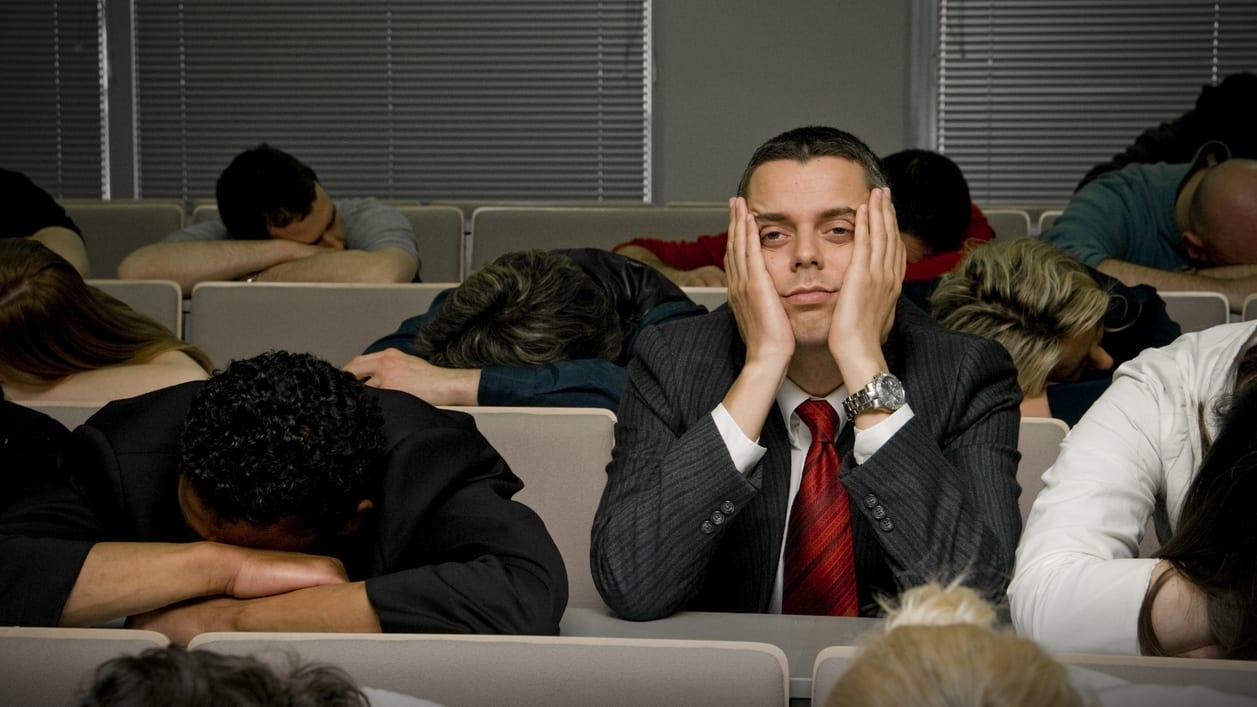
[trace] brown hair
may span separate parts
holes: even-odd
[[[144,363],[167,351],[183,351],[208,372],[213,368],[207,356],[151,319],[136,312],[118,300],[88,285],[70,263],[36,241],[19,238],[0,240],[0,342],[0,380],[29,385],[46,385],[74,373],[120,364]]]

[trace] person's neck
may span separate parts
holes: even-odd
[[[842,376],[837,364],[827,346],[823,346],[815,349],[796,350],[787,371],[787,377],[804,391],[815,397],[825,397],[843,384]]]

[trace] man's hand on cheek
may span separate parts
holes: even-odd
[[[906,261],[905,250],[897,228],[893,206],[888,189],[873,189],[868,202],[857,209],[852,255],[842,282],[828,339],[829,347],[849,387],[863,385],[886,366],[880,349],[893,324],[895,306],[901,290]]]

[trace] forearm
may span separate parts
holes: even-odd
[[[184,600],[223,593],[231,575],[220,546],[213,543],[106,543],[94,544],[86,558],[62,611],[59,624],[63,626],[93,626],[116,618],[149,611]]]
[[[1152,286],[1161,292],[1183,291],[1188,292],[1218,292],[1227,297],[1232,312],[1240,312],[1245,298],[1249,293],[1257,292],[1257,275],[1247,273],[1242,269],[1248,266],[1240,266],[1235,269],[1227,268],[1193,272],[1166,271],[1108,258],[1098,264],[1097,269],[1129,285],[1146,284]]]
[[[616,253],[642,262],[657,270],[675,284],[681,285],[686,284],[684,275],[685,271],[666,263],[654,252],[640,245],[626,245],[616,248]]]
[[[118,267],[118,276],[124,279],[170,279],[176,281],[187,294],[198,282],[236,280],[281,264],[304,258],[321,249],[316,247],[279,239],[265,240],[231,240],[157,243],[142,247],[126,257]]]
[[[292,282],[401,283],[412,281],[417,268],[415,260],[399,249],[387,248],[377,251],[323,249],[310,257],[278,263],[263,269],[257,276],[257,281]]]
[[[241,601],[228,630],[241,631],[340,632],[381,633],[380,621],[368,600],[364,582],[349,583],[324,585],[296,590],[291,592]]]

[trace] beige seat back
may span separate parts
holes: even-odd
[[[514,636],[466,636],[386,634],[287,634],[213,633],[195,637],[189,647],[231,654],[245,654],[285,664],[294,653],[303,661],[317,661],[342,667],[358,685],[400,692],[451,707],[462,705],[513,705],[517,707],[601,707],[676,706],[768,707],[787,704],[787,668],[785,654],[775,646],[759,643],[649,639]]]
[[[109,401],[79,402],[46,402],[24,401],[20,404],[52,417],[68,429],[72,430],[82,424]]]
[[[394,332],[404,319],[426,312],[433,300],[454,283],[378,284],[205,282],[193,288],[186,339],[206,352],[216,367],[225,367],[233,359],[249,357],[272,349],[313,353],[340,368],[377,339]]]
[[[820,651],[817,655],[813,666],[811,704],[823,707],[834,687],[841,678],[855,658],[856,650],[855,646],[831,646]]]
[[[1031,235],[1031,221],[1028,212],[1020,209],[1004,208],[983,210],[986,219],[1000,240],[1008,240],[1027,237]]]
[[[481,432],[523,481],[526,486],[515,498],[539,513],[563,557],[569,580],[569,607],[600,607],[604,604],[593,583],[589,561],[592,523],[606,480],[606,467],[611,459],[616,418],[610,411],[591,408],[543,408],[467,407],[458,409],[473,415]]]
[[[681,289],[695,302],[706,307],[709,311],[713,311],[727,302],[728,296],[727,288],[723,287],[687,287]]]
[[[410,223],[416,240],[421,263],[420,277],[426,282],[457,282],[463,280],[464,252],[464,218],[461,210],[453,206],[397,206]]]
[[[1192,292],[1160,291],[1159,294],[1165,302],[1167,315],[1181,326],[1183,333],[1200,331],[1229,321],[1230,314],[1229,303],[1224,295],[1214,292]]]
[[[692,240],[701,235],[715,234],[724,231],[728,224],[728,208],[648,208],[632,207],[566,208],[482,207],[473,212],[471,228],[471,269],[475,270],[497,257],[508,252],[537,248],[544,249],[591,247],[609,249],[622,242],[639,237],[661,238],[671,240]]]
[[[135,310],[157,321],[178,337],[182,338],[183,300],[181,289],[176,282],[168,280],[140,280],[88,279],[87,283],[120,300]]]
[[[1251,321],[1257,318],[1257,293],[1247,295],[1243,304],[1242,316],[1244,321]]]
[[[1043,487],[1042,475],[1054,462],[1057,456],[1060,444],[1068,432],[1068,425],[1060,419],[1023,417],[1020,423],[1018,446],[1021,456],[1017,471],[1017,480],[1021,488],[1019,503],[1023,528],[1028,518],[1033,502]]]
[[[1038,234],[1045,234],[1051,229],[1057,219],[1063,213],[1063,209],[1049,209],[1042,212],[1039,217],[1038,224]]]
[[[82,232],[90,262],[91,275],[98,278],[117,278],[117,266],[126,256],[139,247],[160,241],[166,235],[182,228],[185,222],[185,213],[181,202],[173,200],[149,199],[126,200],[64,199],[60,202]]]
[[[117,656],[138,654],[149,648],[166,646],[169,642],[164,635],[150,631],[102,628],[80,629],[58,628],[0,627],[0,704],[27,707],[64,707],[75,703],[78,691],[91,685],[97,666]]]
[[[1182,658],[1065,653],[1057,653],[1052,655],[1061,663],[1107,674],[1131,683],[1150,685],[1162,685],[1175,687],[1200,686],[1231,694],[1257,699],[1257,662],[1238,660],[1224,660],[1197,658]],[[1171,697],[1156,704],[1192,704],[1192,694],[1183,695],[1181,703],[1175,699]],[[1215,704],[1211,702],[1194,702],[1201,705]]]

